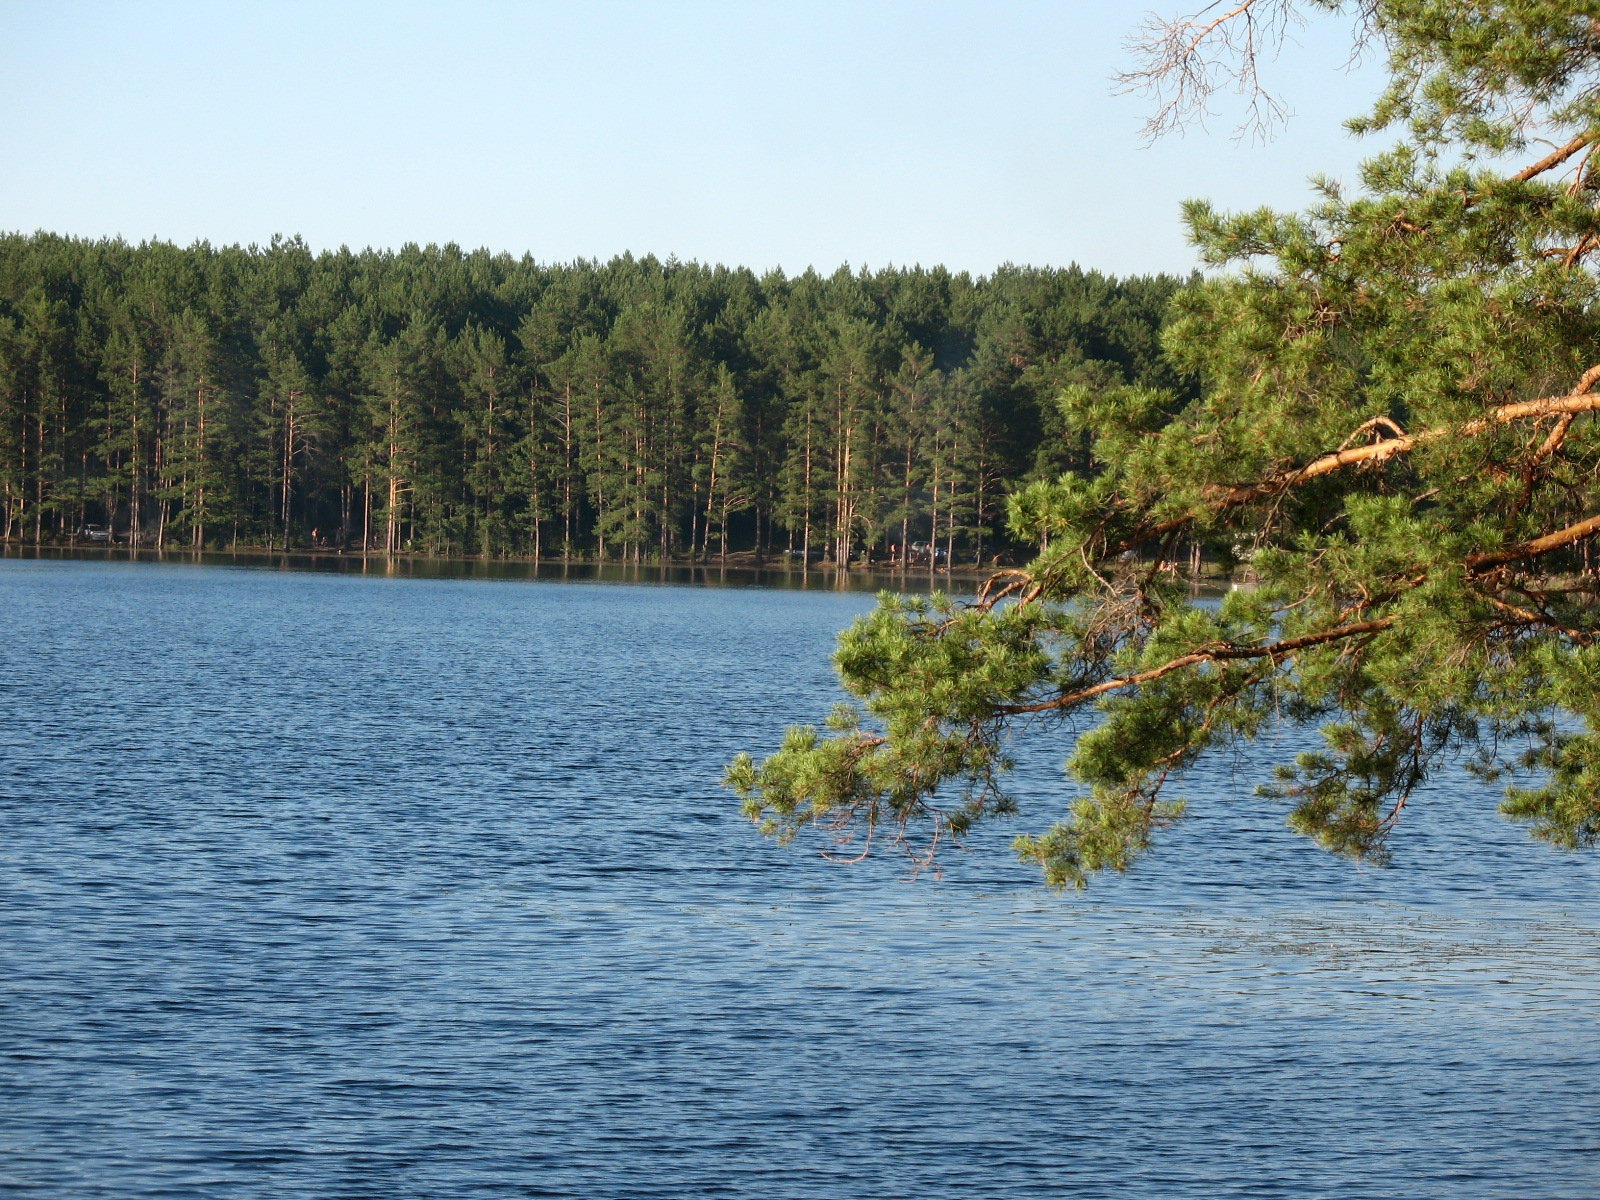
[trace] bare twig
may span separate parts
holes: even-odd
[[[1229,83],[1245,99],[1246,115],[1235,135],[1265,139],[1289,116],[1285,105],[1262,86],[1258,68],[1263,54],[1277,54],[1290,26],[1304,23],[1291,0],[1240,0],[1225,11],[1218,0],[1189,15],[1168,20],[1151,15],[1125,43],[1138,65],[1113,77],[1119,93],[1137,92],[1149,96],[1157,106],[1142,130],[1148,141],[1196,122],[1203,124],[1213,95]]]
[[[1235,139],[1268,140],[1291,114],[1285,103],[1263,85],[1260,72],[1261,61],[1278,55],[1291,30],[1305,24],[1298,0],[1213,0],[1187,15],[1169,18],[1150,15],[1124,43],[1136,65],[1112,78],[1119,94],[1140,93],[1153,99],[1156,108],[1143,127],[1146,141],[1206,121],[1213,96],[1227,88],[1243,98],[1246,114],[1235,131]],[[1357,65],[1371,41],[1379,35],[1376,0],[1358,0],[1350,67]]]

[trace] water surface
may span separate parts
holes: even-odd
[[[169,565],[0,561],[0,1076],[0,1190],[45,1196],[378,1197],[1594,1196],[1600,1189],[1600,864],[1537,845],[1494,815],[1495,795],[1452,775],[1413,805],[1392,871],[1352,867],[1284,831],[1282,810],[1249,794],[1277,747],[1214,765],[1184,786],[1196,813],[1129,877],[1102,881],[1083,899],[1053,897],[1003,847],[1011,831],[1042,828],[1065,804],[1059,738],[1025,751],[1018,783],[1026,816],[952,860],[943,878],[906,883],[896,860],[844,867],[760,842],[715,780],[732,752],[773,746],[785,721],[820,717],[837,696],[825,659],[835,632],[871,600],[849,592],[397,578]]]

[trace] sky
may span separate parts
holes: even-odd
[[[1203,196],[1228,209],[1305,206],[1313,173],[1352,180],[1357,162],[1380,146],[1351,140],[1340,123],[1367,106],[1382,81],[1376,63],[1349,72],[1350,26],[1334,17],[1306,26],[1266,73],[1295,116],[1271,144],[1236,143],[1227,105],[1209,127],[1144,145],[1139,134],[1151,102],[1114,93],[1111,76],[1130,63],[1123,42],[1146,14],[1147,3],[1024,0],[796,2],[686,0],[457,3],[167,3],[0,0],[0,229],[145,240],[265,243],[275,234],[303,236],[314,249],[450,242],[556,261],[634,253],[790,270],[921,264],[984,273],[1003,263],[1086,266],[1120,274],[1189,270],[1197,263],[1178,219],[1183,199]]]

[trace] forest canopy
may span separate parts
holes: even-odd
[[[1201,394],[1118,382],[1065,389],[1061,402],[1069,435],[1089,447],[1088,464],[1031,483],[1008,500],[1013,535],[1045,547],[1028,567],[995,573],[974,602],[889,596],[841,636],[836,662],[850,695],[822,732],[800,725],[761,763],[742,755],[727,771],[748,815],[780,840],[817,827],[848,855],[897,844],[930,863],[943,843],[1017,807],[1005,790],[1006,742],[1020,726],[1085,721],[1066,766],[1077,792],[1056,824],[1015,844],[1052,885],[1082,885],[1097,870],[1125,870],[1185,808],[1173,789],[1200,759],[1288,726],[1321,729],[1321,746],[1280,765],[1259,791],[1287,805],[1289,825],[1333,852],[1383,862],[1406,807],[1443,763],[1461,761],[1488,781],[1509,782],[1501,810],[1547,842],[1572,849],[1600,841],[1600,439],[1600,274],[1600,4],[1567,0],[1319,0],[1308,7],[1355,16],[1358,40],[1387,58],[1390,85],[1352,130],[1399,139],[1364,163],[1357,188],[1322,179],[1307,212],[1225,214],[1193,201],[1183,215],[1210,275],[1175,294],[1162,342],[1174,370],[1201,378]],[[1240,0],[1151,28],[1130,81],[1158,96],[1157,130],[1199,110],[1230,70],[1263,115],[1256,64],[1265,34],[1300,16],[1291,0]],[[1246,561],[1255,583],[1212,605],[1195,602],[1186,573],[1195,543]]]
[[[1064,387],[1130,383],[1182,392],[1193,386],[1162,357],[1158,334],[1177,278],[1113,279],[1088,270],[1004,267],[980,279],[934,267],[786,274],[647,258],[549,265],[454,246],[314,253],[296,238],[248,248],[82,240],[43,234],[0,236],[0,538],[31,543],[70,541],[85,523],[108,526],[120,542],[200,549],[244,545],[645,560],[793,552],[842,564],[916,543],[928,563],[989,560],[1005,542],[1004,498],[1011,484],[1053,476],[1082,458],[1055,398]]]

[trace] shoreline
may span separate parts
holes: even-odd
[[[838,569],[829,561],[806,568],[774,560],[757,565],[746,551],[741,561],[698,563],[689,560],[635,563],[611,561],[420,555],[412,551],[391,556],[372,552],[300,549],[285,551],[254,547],[226,550],[156,549],[152,547],[32,545],[0,542],[0,560],[123,562],[371,575],[394,578],[515,580],[659,584],[869,592],[973,594],[999,568],[901,569],[873,564]],[[1206,574],[1192,586],[1196,594],[1215,595],[1249,584],[1249,577],[1219,572]]]
[[[157,549],[153,547],[40,545],[0,543],[0,561],[9,560],[154,563],[357,574],[409,578],[468,579],[516,579],[549,581],[698,584],[705,586],[759,586],[815,590],[973,593],[992,572],[973,568],[934,571],[855,565],[840,570],[830,562],[803,567],[775,559],[757,565],[747,553],[741,561],[698,563],[689,560],[635,563],[607,561],[424,555],[410,552],[390,556],[372,552],[301,549],[285,551],[254,547],[225,550]]]

